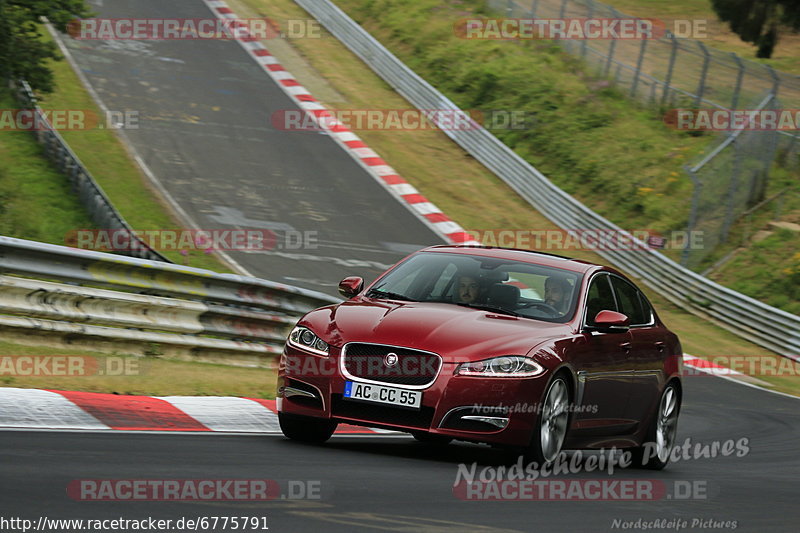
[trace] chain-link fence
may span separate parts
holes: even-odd
[[[581,57],[601,75],[612,79],[617,87],[632,98],[656,107],[662,111],[681,108],[753,109],[760,104],[765,109],[778,109],[778,97],[786,109],[800,109],[800,77],[777,71],[766,65],[706,46],[702,41],[676,37],[665,24],[664,37],[648,39],[559,39],[559,45],[570,54]],[[770,169],[777,154],[780,165],[796,171],[800,168],[800,140],[796,131],[739,131],[728,133],[699,163],[687,171],[695,186],[688,230],[703,231],[705,246],[683,250],[681,263],[692,268],[698,268],[715,247],[726,240],[732,224],[764,194]],[[607,5],[591,0],[488,0],[488,6],[494,13],[509,18],[542,19],[636,19]]]
[[[686,169],[694,185],[687,235],[697,234],[702,236],[702,245],[693,245],[689,240],[682,253],[681,264],[695,270],[703,266],[703,260],[720,244],[727,241],[732,226],[742,214],[760,203],[766,196],[768,174],[778,146],[778,132],[774,130],[760,131],[749,129],[741,129],[727,135],[694,165]],[[753,108],[757,110],[779,109],[782,104],[770,93]]]
[[[560,44],[569,52],[581,56],[611,78],[632,96],[668,107],[707,106],[734,110],[744,103],[754,100],[768,91],[778,96],[790,108],[800,108],[800,77],[777,71],[767,65],[744,59],[734,54],[707,47],[702,41],[675,37],[667,26],[663,37],[650,39],[561,39]],[[584,18],[607,19],[635,19],[610,6],[591,0],[488,0],[489,8],[508,17],[539,19],[573,19]]]
[[[571,54],[582,57],[601,74],[614,80],[615,85],[632,97],[664,109],[687,107],[712,107],[722,109],[737,109],[769,92],[779,98],[788,109],[800,109],[800,76],[777,71],[768,65],[744,59],[735,54],[708,47],[702,41],[676,37],[667,27],[663,37],[651,39],[563,39],[559,41],[562,47]],[[538,19],[566,19],[585,18],[608,19],[635,19],[607,5],[593,0],[487,0],[490,9],[507,17]],[[783,164],[794,169],[800,168],[800,141],[797,133],[782,132],[778,140],[778,148]]]

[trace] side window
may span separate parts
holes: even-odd
[[[619,311],[629,317],[630,325],[640,325],[648,322],[642,308],[638,290],[630,284],[622,279],[617,277],[612,277],[612,284],[620,307]]]
[[[594,277],[591,282],[587,295],[586,314],[586,321],[587,325],[595,325],[594,320],[599,311],[606,310],[616,311],[617,309],[609,281],[609,276],[605,274],[601,274]]]
[[[649,303],[647,299],[641,291],[638,291],[638,294],[642,309],[644,322],[642,323],[648,324],[653,321],[653,313],[652,308]]]

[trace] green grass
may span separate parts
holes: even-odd
[[[66,234],[74,228],[93,228],[92,223],[76,197],[71,191],[66,178],[53,168],[44,157],[40,146],[30,132],[0,131],[0,234],[63,245]],[[0,91],[0,109],[9,109],[17,107],[9,91]]]
[[[0,387],[39,388],[134,395],[150,395],[155,396],[174,395],[233,396],[271,399],[275,397],[277,375],[275,369],[232,367],[218,364],[186,362],[147,357],[131,357],[120,354],[110,354],[71,348],[34,347],[0,341],[0,359],[7,356],[58,355],[85,356],[98,359],[102,365],[102,361],[110,357],[117,359],[110,368],[128,368],[127,375],[43,376],[36,377],[24,376],[0,375]],[[83,366],[89,368],[90,362]]]
[[[733,289],[760,299],[771,305],[795,314],[800,314],[800,251],[800,233],[782,229],[778,229],[765,239],[751,245],[747,253],[736,256],[711,278]]]

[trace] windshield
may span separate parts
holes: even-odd
[[[574,315],[581,275],[570,271],[517,261],[471,255],[433,252],[424,252],[413,256],[383,277],[367,292],[367,297],[418,302],[436,302],[493,311],[510,315],[553,322],[567,322]]]

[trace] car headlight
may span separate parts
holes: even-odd
[[[457,367],[455,375],[489,377],[510,377],[514,378],[525,377],[533,377],[544,373],[545,369],[539,364],[531,358],[522,356],[501,356],[493,358],[474,362],[463,363]]]
[[[321,339],[309,329],[301,326],[296,326],[291,332],[288,338],[288,343],[292,346],[311,353],[319,355],[328,356],[329,352],[329,345]]]

